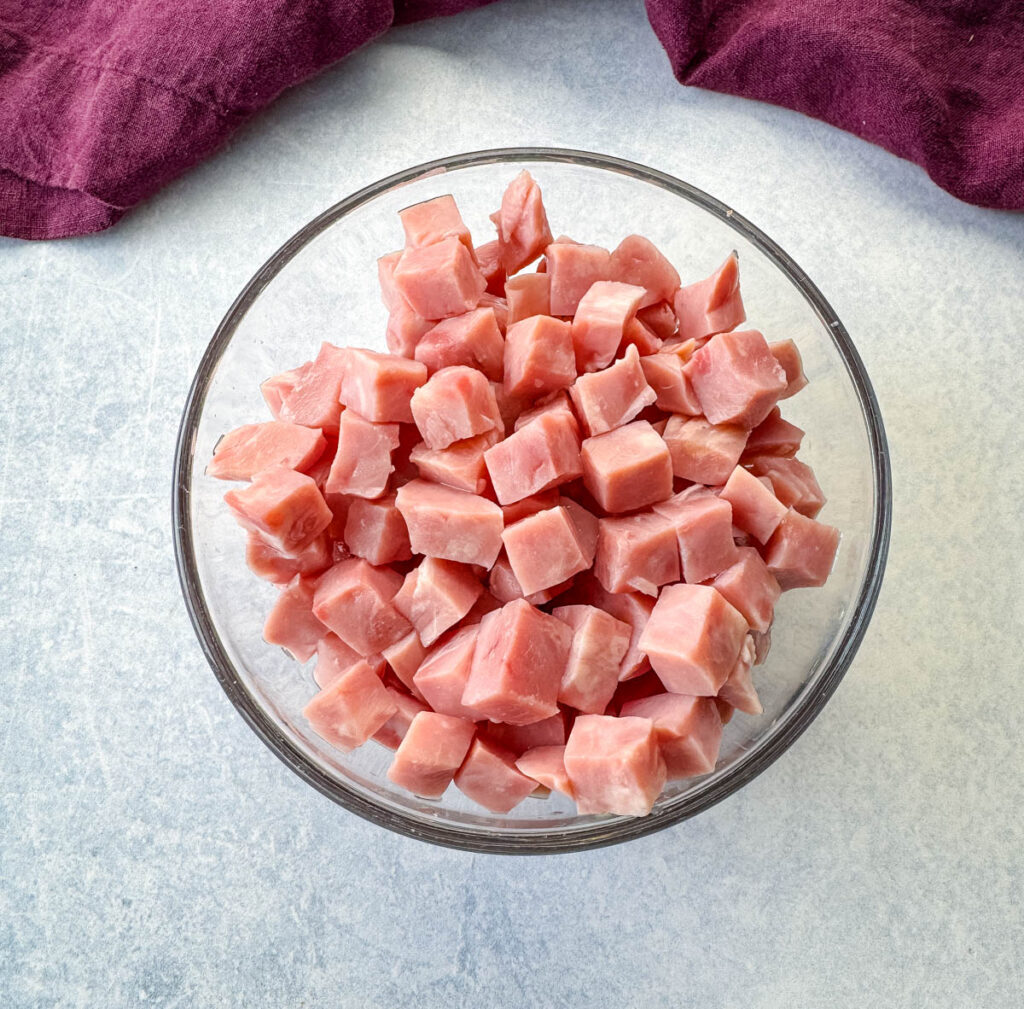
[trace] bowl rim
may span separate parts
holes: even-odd
[[[875,608],[887,559],[891,522],[891,478],[889,453],[880,409],[867,373],[847,331],[827,300],[795,261],[768,236],[732,208],[689,183],[636,162],[594,152],[554,147],[513,147],[469,152],[436,159],[401,170],[362,188],[334,204],[293,234],[254,274],[228,309],[204,352],[186,398],[175,449],[172,506],[175,559],[186,608],[204,654],[225,693],[248,725],[276,756],[307,783],[354,814],[403,835],[459,850],[505,854],[550,854],[582,851],[647,836],[693,816],[720,802],[768,768],[803,733],[835,691],[857,652]],[[874,498],[869,560],[848,628],[813,690],[806,691],[766,737],[720,777],[687,794],[684,801],[641,818],[613,817],[584,828],[543,830],[510,828],[490,833],[445,822],[425,822],[381,806],[335,780],[298,750],[244,687],[217,632],[202,590],[195,554],[189,502],[196,433],[213,374],[240,321],[268,284],[302,248],[343,217],[385,192],[425,177],[489,164],[524,162],[565,163],[604,170],[651,184],[700,207],[735,230],[771,260],[801,293],[832,337],[856,391],[871,448]]]

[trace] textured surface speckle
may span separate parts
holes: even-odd
[[[62,1006],[533,1007],[823,1006],[1018,1007],[1024,999],[1020,954],[1024,892],[1024,782],[1019,713],[1024,542],[1020,351],[1024,217],[967,208],[935,188],[919,169],[828,127],[770,107],[678,88],[637,3],[531,0],[400,30],[275,104],[229,147],[103,236],[42,245],[0,243],[0,739],[0,1007]],[[180,600],[170,538],[170,474],[177,420],[195,367],[217,322],[248,277],[292,232],[336,199],[393,170],[448,152],[523,143],[577,146],[632,158],[685,178],[731,204],[774,237],[816,281],[848,326],[874,380],[889,433],[895,489],[892,558],[875,618],[853,667],[833,700],[797,745],[756,781],[700,818],[634,844],[585,854],[526,860],[459,854],[398,837],[356,819],[301,783],[243,725],[207,668]]]

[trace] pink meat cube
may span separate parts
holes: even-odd
[[[657,597],[659,586],[680,580],[680,555],[675,528],[669,520],[654,512],[646,512],[630,516],[602,518],[599,523],[599,532],[593,573],[608,592],[617,593],[635,591]]]
[[[483,732],[487,740],[517,756],[535,747],[549,745],[564,745],[567,737],[566,716],[560,711],[555,715],[523,726],[489,722]]]
[[[315,360],[300,369],[301,375],[292,389],[282,397],[278,419],[312,428],[319,428],[326,434],[336,434],[341,408],[339,399],[341,382],[346,360],[346,351],[324,341]]]
[[[710,485],[722,484],[726,481],[740,459],[748,436],[745,429],[735,425],[713,425],[702,417],[687,417],[676,414],[669,418],[663,437],[671,455],[673,472],[676,477]]]
[[[585,714],[576,719],[564,752],[564,761],[579,814],[611,813],[621,815],[647,815],[662,791],[666,778],[665,764],[661,756],[653,723],[647,718]]]
[[[510,325],[507,331],[504,352],[504,388],[507,395],[536,399],[549,393],[570,386],[576,377],[576,372],[570,324],[544,315],[536,315]]]
[[[378,423],[412,422],[411,399],[414,392],[427,381],[427,367],[418,361],[411,361],[402,356],[355,348],[347,348],[339,395],[342,404],[355,411],[366,420]]]
[[[558,490],[554,488],[541,493],[527,497],[508,505],[502,506],[505,527],[507,527],[523,518],[543,510],[555,507],[562,503]]]
[[[785,390],[779,398],[784,399],[791,397],[804,388],[808,383],[804,370],[800,353],[794,341],[789,339],[769,344],[769,350],[783,369],[786,375],[787,385]]]
[[[824,585],[831,571],[839,545],[840,534],[838,529],[807,517],[791,508],[782,519],[764,552],[764,560],[783,590],[801,587],[816,587]]]
[[[528,596],[566,581],[575,574],[590,567],[594,559],[594,549],[587,550],[586,537],[581,535],[572,516],[566,508],[558,506],[526,517],[505,528],[502,537],[509,562],[523,593]]]
[[[465,313],[475,307],[486,288],[486,281],[473,259],[472,253],[456,238],[447,238],[429,245],[405,249],[394,271],[394,286],[414,311],[423,318],[437,320]]]
[[[400,432],[398,423],[372,423],[353,410],[346,408],[339,423],[337,448],[325,486],[326,493],[347,495],[373,499],[385,494],[393,468],[392,453],[400,445]]]
[[[634,346],[642,357],[652,355],[658,352],[662,344],[662,340],[646,325],[634,316],[627,321],[624,327],[622,340],[620,344],[618,354],[624,353],[629,346]]]
[[[781,589],[776,579],[768,569],[757,550],[750,547],[739,547],[737,561],[714,578],[712,584],[725,598],[728,602],[742,614],[753,631],[767,632],[772,623],[774,607],[781,593]]]
[[[786,374],[772,355],[762,334],[755,330],[719,334],[699,349],[685,367],[706,418],[713,424],[735,424],[751,430],[763,421],[786,388]]]
[[[515,419],[514,430],[518,431],[522,427],[541,416],[545,414],[554,414],[562,416],[573,422],[576,431],[579,431],[578,421],[570,403],[568,394],[564,390],[560,390],[545,398],[532,408],[524,411]]]
[[[743,617],[713,586],[676,584],[663,589],[640,639],[640,647],[648,656],[656,673],[670,692],[699,696],[714,696],[732,671],[749,627]]]
[[[619,513],[639,509],[670,497],[672,493],[672,464],[667,445],[647,421],[636,421],[583,441],[581,453],[584,483],[588,491],[606,512]]]
[[[376,500],[354,499],[349,507],[344,532],[344,542],[351,554],[365,559],[375,566],[379,566],[411,558],[412,552],[404,519],[395,504],[395,495]]]
[[[611,257],[609,251],[598,246],[558,242],[550,245],[545,249],[546,268],[550,281],[550,306],[552,316],[573,317],[582,299],[595,283],[608,281],[611,269]]]
[[[621,712],[623,716],[644,717],[653,722],[660,751],[665,763],[668,780],[676,780],[709,773],[714,770],[718,757],[722,734],[722,721],[714,698],[696,697],[670,693],[661,693],[652,696],[627,702],[622,705]]]
[[[596,552],[599,530],[598,518],[575,500],[561,495],[558,500],[558,504],[566,510],[572,520],[581,549],[585,556],[589,557],[591,565]]]
[[[500,243],[496,240],[479,246],[475,251],[478,264],[487,284],[485,293],[499,296],[503,294],[506,274],[501,258]]]
[[[576,307],[572,325],[572,340],[575,352],[576,369],[579,374],[603,370],[612,362],[622,340],[627,321],[633,317],[644,295],[643,287],[611,281],[598,280],[583,292]],[[584,246],[569,246],[573,250],[592,248]],[[554,300],[554,279],[552,279],[552,300]]]
[[[638,309],[637,319],[650,329],[660,340],[668,340],[676,335],[678,328],[677,320],[671,304],[671,297],[666,300]]]
[[[751,669],[755,655],[755,643],[749,634],[745,639],[741,652],[731,673],[719,692],[718,697],[736,709],[752,715],[759,715],[763,713],[763,708],[751,679]]]
[[[389,696],[396,706],[397,711],[371,738],[389,749],[396,750],[407,733],[413,720],[418,713],[428,710],[425,704],[408,694],[393,687],[386,687]]]
[[[479,636],[479,625],[472,625],[458,630],[439,641],[430,649],[413,678],[415,687],[434,710],[442,713],[466,718],[474,721],[483,717],[477,710],[462,703],[462,696],[469,678],[473,659]]]
[[[620,664],[619,677],[620,682],[640,676],[649,668],[648,660],[639,647],[640,637],[653,610],[654,602],[644,595],[632,592],[618,593],[609,593],[595,580],[588,588],[589,602],[631,627],[632,631],[629,646]]]
[[[392,354],[411,359],[420,340],[434,325],[433,321],[425,319],[419,315],[403,300],[399,299],[390,310],[385,335],[385,343]]]
[[[293,470],[279,467],[266,470],[254,475],[250,484],[243,489],[229,491],[223,498],[239,524],[248,531],[259,533],[269,545],[279,552],[292,555],[300,554],[325,530],[332,520],[332,514],[314,480]]]
[[[700,407],[689,381],[683,371],[683,363],[677,355],[670,353],[656,353],[648,356],[641,357],[640,362],[647,383],[655,391],[657,407],[667,412],[695,416],[700,413]]]
[[[418,469],[419,475],[426,479],[473,494],[484,494],[488,486],[488,478],[484,458],[485,451],[502,439],[498,431],[492,430],[474,437],[455,442],[443,449],[431,450],[422,442],[416,445],[410,453],[410,459]]]
[[[523,170],[509,185],[503,195],[500,209],[495,216],[503,265],[507,274],[512,275],[538,257],[552,240],[552,236],[543,204],[541,190],[528,171]]]
[[[424,646],[429,646],[445,631],[460,621],[469,611],[483,590],[479,581],[468,567],[449,561],[426,556],[420,564],[406,575],[402,588],[392,600],[392,604],[415,628]]]
[[[515,600],[485,616],[479,626],[479,635],[470,674],[461,702],[492,720],[525,725],[556,714],[560,681],[567,662],[572,634],[567,626],[555,618],[541,612],[524,600]]]
[[[284,372],[267,379],[260,385],[261,393],[272,415],[276,420],[280,420],[284,399],[290,394],[302,377],[306,368],[310,366],[312,362],[309,362],[297,369]]]
[[[776,497],[785,505],[810,518],[815,518],[827,501],[810,466],[794,458],[759,456],[744,461],[755,476],[769,478]]]
[[[546,316],[550,315],[550,277],[546,274],[533,273],[518,275],[507,280],[504,289],[508,307],[508,321],[509,325],[531,317],[541,315]]]
[[[268,544],[258,533],[248,532],[246,544],[246,563],[250,570],[259,577],[277,584],[286,583],[299,574],[313,576],[325,570],[332,564],[331,547],[326,535],[322,534],[313,539],[306,548],[294,555],[283,554]]]
[[[502,295],[504,279],[502,279],[502,286],[498,293],[485,292],[478,303],[478,308],[490,308],[494,313],[496,323],[503,337],[507,328],[509,311],[507,302]]]
[[[321,431],[281,421],[272,421],[239,427],[221,438],[206,469],[206,475],[227,480],[250,480],[257,472],[277,466],[306,472],[318,459],[327,445]]]
[[[401,586],[401,576],[389,569],[374,567],[361,558],[349,558],[338,562],[319,579],[313,601],[313,614],[349,646],[363,656],[373,655],[400,641],[412,629],[407,620],[393,608],[391,600]]]
[[[516,766],[521,772],[531,778],[541,786],[550,790],[555,790],[572,797],[572,788],[565,768],[564,759],[565,745],[546,745],[536,747],[527,751],[517,759]]]
[[[472,255],[474,251],[470,231],[464,222],[453,197],[447,194],[413,205],[398,212],[403,227],[407,247],[417,247],[429,245],[450,238],[454,238],[461,242]]]
[[[389,312],[402,300],[394,282],[394,271],[401,257],[402,250],[397,250],[386,254],[377,260],[378,281],[381,293],[381,299],[385,307]]]
[[[365,658],[352,649],[333,633],[328,632],[316,642],[317,659],[313,671],[314,680],[320,689],[328,687],[359,662],[363,662]],[[379,670],[379,664],[370,659],[369,663],[374,669],[376,674]],[[313,599],[310,593],[310,604]],[[322,632],[327,630],[321,626]]]
[[[761,543],[767,543],[788,509],[781,503],[770,488],[760,479],[738,465],[720,492],[721,498],[729,502],[732,508],[732,521],[735,526],[752,536]]]
[[[364,660],[351,667],[313,697],[302,712],[315,732],[338,749],[348,751],[362,745],[396,713],[397,706],[373,668]]]
[[[414,677],[426,656],[427,652],[415,630],[411,632],[396,643],[384,649],[382,655],[388,666],[400,682],[416,697],[422,699],[419,689],[415,686]]]
[[[490,570],[488,587],[492,596],[502,604],[518,599],[523,599],[535,606],[540,606],[568,590],[573,583],[572,577],[555,585],[527,595],[517,579],[506,554],[502,553]]]
[[[568,391],[587,436],[598,435],[623,425],[634,419],[643,408],[656,402],[657,394],[647,383],[636,346],[630,346],[622,359],[601,371],[580,375]]]
[[[488,568],[493,564],[502,546],[503,517],[499,505],[482,497],[422,480],[413,480],[399,488],[395,503],[405,519],[413,552],[467,564],[478,564]]]
[[[412,395],[412,415],[424,441],[430,449],[442,449],[453,443],[495,429],[499,412],[493,389],[481,372],[466,366],[445,367],[435,373]]]
[[[611,254],[611,279],[644,288],[645,292],[640,305],[646,307],[671,300],[680,286],[680,276],[666,257],[645,237],[635,234],[626,237]]]
[[[327,629],[314,615],[312,609],[315,580],[298,575],[282,588],[266,619],[263,630],[263,638],[267,643],[285,648],[298,662],[306,663],[316,650],[318,641],[327,633]]]
[[[537,783],[516,768],[514,755],[477,737],[473,742],[462,765],[455,775],[455,785],[467,796],[475,802],[496,813],[507,813],[534,791]]]
[[[804,435],[803,430],[783,419],[778,407],[774,407],[764,421],[750,432],[743,454],[744,460],[761,455],[774,456],[794,456],[799,449]]]
[[[667,519],[675,529],[678,542],[683,577],[687,583],[698,583],[713,577],[735,563],[738,557],[737,548],[733,540],[731,507],[729,502],[710,494],[691,495],[684,492],[667,501],[655,505],[653,510]]]
[[[682,337],[699,339],[733,329],[746,319],[740,291],[738,265],[738,257],[733,252],[716,272],[704,280],[680,289],[674,295],[673,303],[678,322],[679,333]]]
[[[478,369],[491,381],[502,381],[503,371],[504,341],[493,307],[478,307],[469,312],[443,320],[423,335],[415,347],[414,356],[417,362],[422,362],[430,374],[451,366],[463,365]]]
[[[527,424],[484,453],[485,462],[497,500],[502,505],[507,505],[575,479],[583,472],[578,435],[575,420],[562,415],[546,414]]]
[[[473,739],[475,727],[471,721],[426,710],[415,715],[396,752],[387,776],[393,782],[413,793],[428,798],[439,798],[445,791],[465,758]]]
[[[563,672],[558,701],[582,712],[599,714],[604,712],[617,687],[621,663],[628,649],[632,633],[632,627],[592,605],[569,605],[555,608],[551,614],[569,626],[573,634],[567,665]]]

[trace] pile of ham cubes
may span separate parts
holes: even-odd
[[[253,572],[281,586],[263,635],[304,663],[314,656],[317,692],[303,712],[318,735],[345,752],[372,739],[395,751],[388,777],[418,796],[439,798],[452,783],[486,809],[505,814],[531,794],[556,789],[574,798],[580,813],[647,814],[667,781],[707,773],[716,765],[723,725],[735,710],[761,713],[750,671],[767,653],[775,603],[783,590],[824,584],[838,548],[839,532],[815,519],[825,500],[810,468],[795,457],[804,432],[782,418],[777,404],[806,385],[797,348],[790,340],[769,344],[759,331],[735,329],[745,320],[735,254],[705,280],[683,286],[671,263],[641,235],[626,236],[614,251],[551,235],[538,184],[524,171],[508,187],[494,215],[498,238],[476,248],[452,198],[444,195],[400,212],[406,247],[378,261],[390,354],[323,343],[316,359],[261,386],[275,421],[242,426],[220,440],[207,473],[249,483],[224,498],[248,536],[247,561]]]

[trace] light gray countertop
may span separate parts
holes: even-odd
[[[0,1006],[532,1007],[1015,1007],[1024,1003],[1020,950],[1024,936],[1024,762],[1021,757],[1024,501],[1022,456],[1024,216],[973,209],[940,192],[919,169],[827,126],[772,107],[678,87],[638,3],[532,0],[399,30],[276,103],[223,150],[104,235],[49,244],[0,243],[0,775]],[[388,172],[446,153],[519,143],[582,147],[635,159],[686,179],[726,201],[773,236],[815,280],[850,330],[874,382],[889,434],[895,491],[891,560],[875,618],[850,673],[820,717],[792,749],[749,786],[695,820],[631,844],[579,855],[526,859],[467,855],[408,840],[360,821],[303,784],[244,726],[207,667],[180,600],[171,547],[170,476],[177,421],[194,370],[216,324],[250,274],[295,230],[330,203]]]

